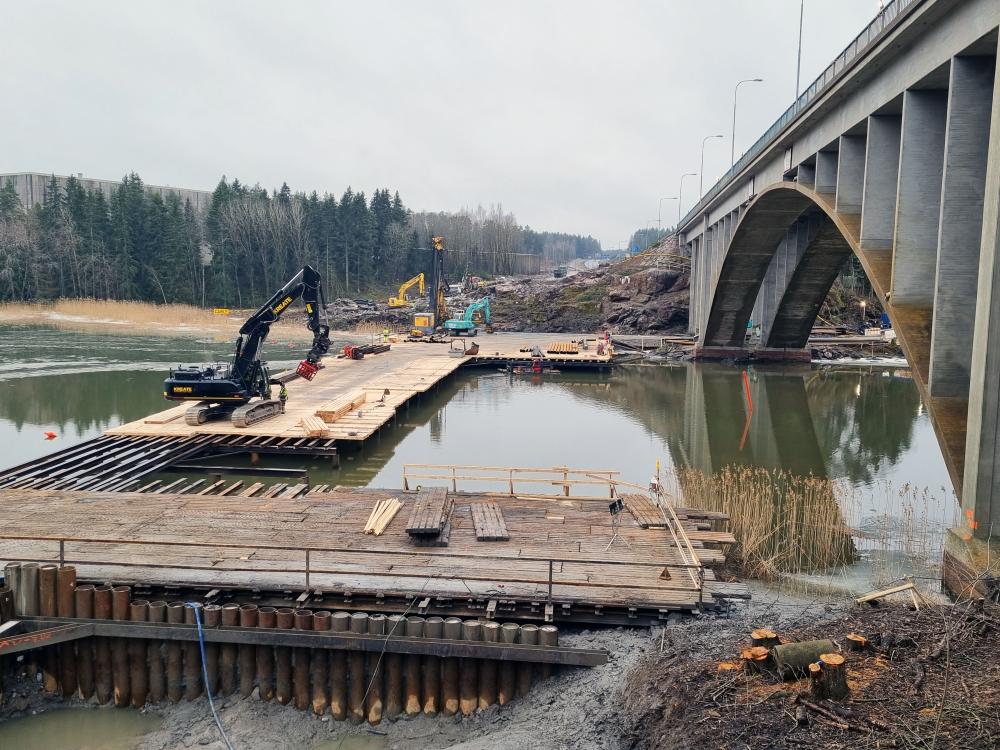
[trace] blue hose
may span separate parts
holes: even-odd
[[[223,740],[229,750],[235,750],[234,746],[230,742],[222,725],[214,704],[211,686],[208,679],[204,634],[201,618],[200,606],[198,603],[188,602],[186,606],[191,607],[194,611],[198,634],[202,668],[202,674],[206,693],[212,714]]]

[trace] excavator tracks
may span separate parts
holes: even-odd
[[[281,413],[283,409],[281,401],[277,399],[266,399],[252,402],[236,408],[232,413],[231,421],[235,427],[247,427]]]

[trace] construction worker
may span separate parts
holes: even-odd
[[[284,383],[282,383],[280,388],[279,395],[280,404],[281,412],[284,413],[285,411],[286,402],[288,397],[288,392],[286,387]]]

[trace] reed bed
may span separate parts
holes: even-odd
[[[939,577],[944,531],[958,520],[958,503],[943,487],[940,493],[908,484],[898,487],[885,480],[864,488],[854,487],[843,481],[796,475],[784,471],[753,467],[729,466],[712,475],[693,469],[681,469],[667,477],[666,488],[686,506],[729,513],[729,528],[737,542],[729,557],[739,565],[744,575],[764,580],[775,580],[798,574],[837,575],[860,560],[870,565],[871,584],[878,585],[915,573],[930,578]]]

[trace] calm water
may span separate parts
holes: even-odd
[[[729,464],[759,465],[839,480],[859,488],[872,488],[885,481],[950,491],[950,482],[927,415],[906,369],[875,366],[839,367],[775,367],[751,369],[749,376],[754,409],[749,429],[741,370],[721,365],[626,366],[608,374],[568,373],[542,378],[512,377],[490,368],[460,373],[407,409],[401,409],[396,422],[358,452],[346,451],[339,471],[319,461],[309,467],[312,482],[399,487],[404,463],[483,464],[522,466],[567,465],[621,470],[623,477],[643,484],[654,472],[656,462],[711,472]],[[230,342],[99,335],[23,327],[0,327],[0,440],[5,447],[0,463],[11,466],[103,433],[104,429],[165,408],[161,385],[166,369],[181,362],[209,361],[229,356]],[[274,366],[292,365],[297,358],[280,359],[288,342],[268,342]]]
[[[157,715],[110,709],[67,708],[47,711],[36,715],[0,722],[0,748],[14,750],[129,750],[139,738],[157,728],[162,721]]]

